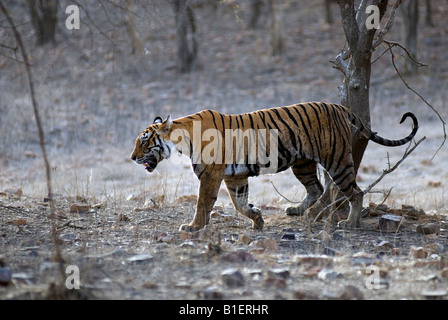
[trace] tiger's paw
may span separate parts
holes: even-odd
[[[200,230],[201,228],[188,224],[184,224],[180,226],[179,231],[181,231],[191,233],[195,232]]]
[[[264,225],[264,221],[261,215],[261,213],[257,218],[253,220],[253,229],[258,230],[262,230]]]

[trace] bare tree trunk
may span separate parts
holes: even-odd
[[[173,0],[173,2],[176,18],[177,47],[178,59],[178,71],[182,73],[190,72],[192,69],[197,58],[198,46],[194,13],[192,8],[188,2],[188,0]]]
[[[281,55],[283,51],[282,25],[282,22],[280,6],[281,6],[279,0],[269,0],[269,9],[271,17],[271,24],[270,28],[271,38],[271,54],[274,56]]]
[[[418,0],[406,0],[401,4],[401,9],[403,16],[403,25],[404,29],[403,32],[405,37],[404,42],[405,46],[412,57],[415,59],[417,58],[417,49],[418,41],[417,37],[418,33]],[[412,74],[417,73],[418,66],[409,59],[405,59],[405,73]]]
[[[339,89],[341,104],[347,107],[361,119],[365,125],[370,127],[369,95],[371,68],[371,57],[373,50],[373,41],[376,29],[367,27],[366,24],[367,15],[365,11],[368,4],[376,5],[380,10],[379,20],[383,17],[387,9],[387,1],[381,0],[374,0],[370,1],[362,0],[358,8],[355,8],[354,0],[338,0],[341,12],[342,22],[345,35],[348,45],[348,49],[340,53],[337,57],[334,63],[336,68],[342,72],[344,76],[343,82]],[[326,208],[324,215],[328,215],[333,210],[341,204],[336,202],[337,199],[345,199],[345,197],[331,180],[327,173],[325,176],[326,186],[323,200],[319,210]],[[352,129],[352,154],[354,162],[355,174],[358,171],[363,155],[368,143],[368,139],[358,133],[356,130]],[[348,210],[348,201],[338,209]],[[333,202],[334,206],[330,206]]]
[[[326,20],[328,24],[332,24],[333,22],[333,20],[331,10],[331,4],[332,0],[324,0],[325,4],[326,16]]]
[[[126,0],[126,18],[127,16],[126,22],[128,33],[131,40],[132,52],[132,54],[136,54],[139,55],[143,53],[143,46],[137,31],[135,27],[135,14],[133,10],[133,5],[132,0]]]
[[[426,4],[425,21],[426,25],[432,27],[434,26],[434,24],[432,20],[431,9],[431,0],[425,0]]]
[[[39,45],[43,45],[47,43],[55,43],[55,35],[57,22],[58,0],[27,0],[28,5],[30,12],[31,21],[36,33],[37,37],[36,43]]]
[[[257,28],[257,24],[261,11],[261,9],[263,5],[263,0],[250,0],[251,15],[249,19],[248,26],[249,29],[255,29]]]

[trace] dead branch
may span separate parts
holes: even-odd
[[[373,43],[372,48],[373,50],[381,44],[384,40],[384,36],[389,32],[392,27],[393,26],[396,12],[403,0],[397,0],[394,4],[391,10],[391,13],[389,19],[386,24],[384,28],[378,33],[376,41]]]
[[[270,181],[273,187],[278,194],[287,201],[291,203],[297,204],[302,202],[300,201],[294,201],[290,200],[280,193],[278,189],[275,186],[272,181]]]
[[[390,164],[388,169],[384,170],[380,177],[378,178],[363,191],[364,196],[366,194],[376,185],[388,174],[392,172],[396,169],[397,169],[400,164],[418,147],[418,145],[426,139],[426,137],[422,137],[411,149],[405,151],[405,152],[400,160],[392,167],[390,167]]]
[[[394,68],[399,77],[408,89],[418,96],[437,116],[442,123],[443,130],[444,136],[443,140],[440,146],[436,151],[432,158],[430,159],[434,159],[434,158],[443,146],[444,145],[447,138],[446,129],[446,123],[443,119],[440,114],[424,97],[411,87],[409,85],[405,80],[399,71],[395,63],[395,56],[392,49],[396,44],[395,42],[388,41],[384,41],[389,47],[391,55],[391,60]]]

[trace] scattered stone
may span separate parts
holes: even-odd
[[[441,272],[441,277],[444,278],[448,278],[448,268],[444,268]]]
[[[269,277],[276,278],[286,279],[290,277],[290,274],[288,269],[282,268],[273,268],[275,269],[268,270],[268,272],[267,273]]]
[[[357,287],[350,285],[346,285],[342,290],[340,293],[339,298],[339,299],[348,300],[360,300],[364,299],[364,295],[362,291]]]
[[[70,213],[81,213],[88,212],[90,209],[91,208],[90,205],[85,204],[73,203],[70,208]]]
[[[277,253],[278,251],[278,247],[276,242],[275,239],[261,239],[259,240],[254,241],[249,245],[252,247],[263,249],[263,251],[269,252],[273,252]]]
[[[156,240],[160,242],[167,243],[172,243],[174,239],[174,236],[171,234],[164,232],[161,233],[155,236],[155,240]]]
[[[419,247],[411,246],[410,248],[409,257],[412,258],[419,259],[423,259],[427,257],[428,256],[428,252],[424,250],[424,248],[423,247]]]
[[[330,242],[332,239],[330,235],[327,231],[323,230],[321,230],[315,237],[315,238],[323,241],[324,242]]]
[[[279,288],[285,288],[287,285],[285,279],[274,277],[273,278],[269,278],[265,279],[264,284],[264,286],[270,288],[270,287]]]
[[[390,232],[398,232],[399,229],[403,220],[401,216],[389,214],[385,214],[380,217],[379,222],[379,230],[383,232],[389,233]]]
[[[252,254],[242,251],[237,251],[235,252],[231,252],[223,256],[222,255],[222,260],[230,262],[247,262],[254,261]]]
[[[246,270],[246,272],[247,273],[251,276],[253,280],[259,280],[262,276],[262,270],[260,269],[250,269]]]
[[[221,274],[221,277],[224,284],[225,285],[230,288],[236,288],[244,286],[244,277],[241,272],[235,269],[226,269],[228,270],[224,270]]]
[[[299,255],[295,257],[295,261],[297,262],[299,266],[303,266],[307,268],[314,267],[323,267],[332,265],[333,259],[325,255],[318,256],[308,255]]]
[[[444,252],[444,247],[442,244],[434,242],[435,243],[429,243],[424,245],[423,248],[426,251],[430,254],[438,254]]]
[[[421,294],[426,298],[429,299],[441,299],[448,294],[448,291],[445,289],[440,289],[430,290],[426,289],[428,290],[423,290]]]
[[[367,265],[365,266],[371,265],[375,262],[377,258],[376,255],[367,253],[363,251],[355,253],[352,257],[352,261],[354,265]]]
[[[434,234],[438,235],[440,232],[440,224],[438,223],[428,223],[424,224],[419,224],[416,228],[416,232],[420,234]]]
[[[135,263],[139,263],[148,262],[152,260],[153,258],[154,257],[150,254],[138,254],[140,255],[135,255],[126,259],[127,262]]]
[[[130,219],[126,214],[120,213],[119,212],[117,219],[119,221],[125,222],[130,221]]]
[[[384,204],[380,204],[378,205],[372,202],[370,204],[369,202],[369,207],[365,208],[363,213],[363,217],[375,217],[387,214],[390,212],[390,208],[386,205]]]
[[[194,242],[189,240],[185,241],[179,246],[183,249],[192,249],[196,248],[196,246]]]
[[[244,234],[240,234],[237,241],[237,244],[245,245],[249,245],[249,244],[254,241],[253,240],[252,238]]]
[[[400,211],[401,213],[401,215],[411,217],[417,218],[417,219],[425,215],[425,212],[421,209],[417,210],[415,207],[408,205],[402,205],[402,207]]]
[[[197,292],[197,296],[199,299],[212,300],[219,300],[223,299],[223,294],[216,287],[212,286],[213,287],[206,288],[203,290]]]
[[[180,231],[179,234],[179,238],[181,241],[190,240],[194,238],[195,238],[196,234],[188,232],[182,231]]]
[[[286,233],[284,234],[283,234],[281,239],[284,240],[295,240],[295,234],[293,233]]]
[[[99,209],[103,207],[104,205],[104,203],[97,203],[92,206],[92,207],[96,209]]]
[[[327,269],[323,268],[317,275],[317,277],[322,280],[333,280],[340,276],[341,274],[331,269]]]
[[[18,226],[20,225],[24,225],[27,224],[26,220],[24,219],[13,219],[15,220],[11,220],[7,222]]]
[[[6,286],[10,284],[11,282],[12,277],[12,273],[10,269],[6,267],[2,267],[1,269],[0,267],[0,285],[2,286]]]
[[[142,288],[147,289],[157,289],[159,287],[158,284],[157,284],[153,282],[145,282],[142,284]]]
[[[60,239],[66,242],[71,242],[76,239],[76,234],[72,233],[65,233],[60,235]]]
[[[374,250],[378,252],[390,252],[392,249],[392,244],[388,241],[384,241],[384,240],[382,241],[376,245],[375,244]]]
[[[5,190],[4,189],[4,193],[10,198],[18,199],[19,198],[23,195],[23,192],[21,188],[17,187],[11,187],[13,188],[9,188]]]
[[[323,250],[323,254],[328,256],[332,256],[343,255],[340,252],[335,249],[329,247],[325,247]]]
[[[307,290],[299,290],[293,293],[293,298],[299,300],[316,300],[318,299],[318,295],[315,293],[311,291]]]
[[[333,236],[332,239],[336,241],[342,240],[344,239],[344,235],[342,234],[346,231],[342,230],[336,230],[333,232]]]
[[[331,217],[332,221],[337,222],[347,219],[349,214],[349,210],[344,209],[342,210],[338,210],[334,212],[333,213]]]

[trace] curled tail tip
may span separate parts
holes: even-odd
[[[405,113],[402,117],[400,121],[400,125],[401,124],[409,117],[413,120],[414,127],[418,128],[418,121],[416,117],[413,113],[409,112]]]

